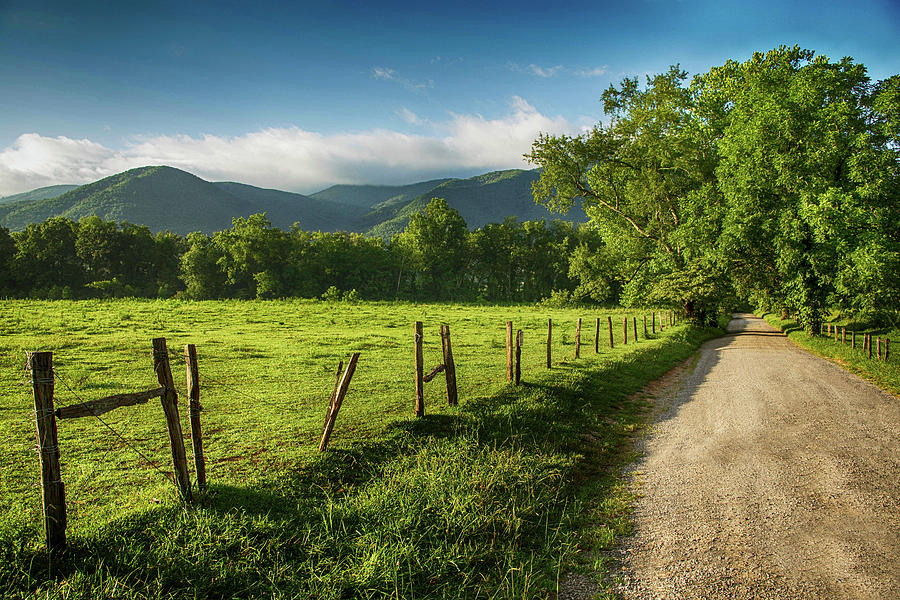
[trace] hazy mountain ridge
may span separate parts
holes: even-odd
[[[39,188],[21,193],[0,197],[0,204],[24,201],[33,201],[53,198],[79,187],[79,185],[56,185]]]
[[[587,220],[580,207],[563,216],[557,215],[534,203],[530,186],[539,176],[536,171],[514,170],[492,172],[466,179],[439,179],[399,186],[337,185],[307,196],[301,194],[231,182],[208,182],[187,172],[167,166],[149,166],[130,170],[81,186],[53,186],[19,194],[0,204],[0,225],[16,231],[54,216],[63,216],[74,220],[93,215],[116,222],[126,221],[147,226],[154,231],[169,230],[183,235],[195,231],[210,233],[231,227],[233,217],[246,217],[255,213],[264,213],[275,227],[287,229],[296,223],[306,231],[355,231],[386,238],[403,230],[412,214],[423,209],[432,198],[441,197],[460,213],[471,229],[515,215],[520,221],[559,218],[581,222]],[[64,193],[49,198],[56,187]]]

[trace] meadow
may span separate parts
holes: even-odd
[[[627,439],[640,424],[648,404],[634,393],[688,355],[713,333],[678,325],[645,339],[641,311],[512,306],[305,301],[22,301],[3,301],[0,316],[0,422],[6,435],[0,450],[0,585],[5,597],[77,598],[84,597],[162,598],[199,597],[284,598],[539,597],[555,590],[559,575],[627,529],[627,495],[616,472],[627,456]],[[69,550],[57,557],[43,551],[33,404],[25,366],[27,351],[54,351],[56,406],[157,387],[150,344],[153,337],[167,337],[185,436],[189,437],[182,351],[187,342],[197,345],[208,490],[184,507],[170,479],[171,458],[162,411],[157,400],[94,417],[59,421],[59,446],[67,499]],[[443,374],[425,386],[426,417],[414,418],[413,322],[424,321],[425,370],[441,363],[439,324],[450,324],[459,386],[460,407],[447,407]],[[362,354],[326,453],[316,448],[338,363],[354,352]],[[524,332],[521,387],[506,382],[505,322]],[[639,343],[622,344],[622,316],[638,316]],[[547,318],[554,320],[553,369],[545,369]],[[574,359],[575,320],[583,317],[581,359]],[[606,317],[613,316],[615,348],[609,350]],[[599,354],[594,352],[594,320],[601,316]]]

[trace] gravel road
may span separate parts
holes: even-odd
[[[751,314],[736,314],[729,327],[730,335],[704,344],[695,365],[688,368],[654,400],[659,412],[647,434],[638,442],[645,455],[633,468],[632,483],[640,497],[635,508],[635,533],[614,551],[611,575],[616,591],[625,599],[792,599],[797,598],[900,599],[900,400],[833,364],[800,350],[778,331]]]

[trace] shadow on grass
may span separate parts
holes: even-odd
[[[623,445],[647,405],[631,397],[642,387],[691,354],[708,333],[688,329],[658,342],[655,347],[613,358],[558,365],[518,386],[509,385],[493,395],[465,400],[456,412],[395,421],[386,427],[380,439],[355,442],[348,447],[335,448],[309,461],[247,486],[213,485],[190,506],[168,505],[110,523],[94,537],[73,540],[68,551],[51,561],[46,553],[0,540],[4,560],[20,565],[19,571],[0,570],[0,586],[27,594],[74,579],[84,581],[85,590],[94,590],[110,579],[134,590],[157,589],[160,596],[199,593],[206,597],[256,596],[274,588],[305,594],[327,573],[363,561],[356,541],[369,532],[366,510],[349,506],[357,494],[368,493],[386,477],[411,467],[425,450],[464,436],[481,448],[518,452],[551,465],[539,472],[544,478],[564,456],[570,466],[561,479],[521,485],[553,486],[554,505],[541,507],[555,523],[573,522],[565,517],[585,481],[610,480],[603,472],[620,461]],[[475,528],[462,545],[473,548],[470,569],[485,581],[496,576],[497,557],[490,555],[499,525],[492,525],[493,533]],[[470,576],[447,566],[464,559],[448,557],[449,563],[417,562],[409,577],[418,585],[462,585]],[[409,528],[408,539],[425,539],[446,526],[438,517],[425,514],[391,527]],[[353,582],[335,581],[335,597],[352,597],[362,594]],[[519,525],[535,539],[522,543],[540,546],[538,530],[547,530],[538,522]],[[540,551],[552,556],[560,550],[551,546]],[[377,589],[390,577],[381,573]],[[391,515],[374,515],[376,519],[390,520]],[[448,461],[465,459],[448,455]],[[591,493],[603,493],[596,485]]]

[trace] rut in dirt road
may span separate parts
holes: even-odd
[[[656,399],[662,411],[641,443],[645,457],[635,465],[633,485],[640,496],[635,510],[635,535],[623,541],[616,553],[620,562],[611,574],[622,597],[635,599],[746,598],[785,599],[795,598],[900,599],[900,400],[836,366],[796,348],[785,336],[755,316],[740,314],[730,324],[731,335],[704,344],[697,363]]]

